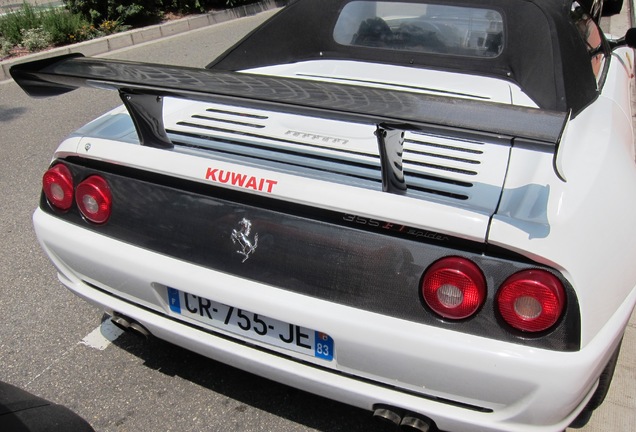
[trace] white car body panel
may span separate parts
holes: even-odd
[[[145,137],[162,138],[166,133],[166,149],[143,144],[142,126],[134,127],[126,108],[120,107],[80,129],[55,150],[54,161],[64,161],[82,175],[99,172],[165,206],[173,204],[167,191],[187,196],[179,205],[205,201],[188,221],[197,220],[199,230],[211,225],[217,240],[199,264],[169,249],[192,241],[192,231],[183,241],[160,246],[126,241],[124,232],[157,223],[152,214],[139,217],[147,208],[120,209],[119,220],[125,220],[126,210],[138,218],[135,225],[83,225],[85,218],[75,209],[50,208],[45,196],[34,215],[35,231],[43,248],[56,266],[60,281],[76,294],[110,313],[141,323],[152,335],[261,376],[371,411],[380,404],[408,411],[432,420],[440,430],[470,432],[564,431],[587,407],[599,386],[599,377],[618,351],[625,327],[636,304],[636,196],[624,185],[636,184],[634,139],[628,81],[632,78],[632,51],[623,48],[614,51],[600,93],[577,113],[558,111],[558,139],[492,133],[493,127],[470,129],[456,124],[351,123],[336,115],[309,118],[293,110],[275,109],[284,102],[267,100],[272,110],[246,107],[226,93],[227,105],[189,88],[192,101],[152,87],[128,108],[137,122],[160,125]],[[505,106],[501,113],[557,113],[557,110],[540,108],[522,88],[503,74],[500,78],[433,68],[412,68],[364,61],[313,59],[250,69],[246,72],[271,77],[306,79],[346,93],[351,85],[433,96],[427,102],[450,96],[453,106],[483,101],[474,107]],[[168,287],[284,322],[326,333],[335,341],[335,356],[331,362],[205,325],[171,309]],[[530,269],[550,273],[564,285],[566,310],[552,326],[530,335],[506,325],[496,305],[501,288],[510,276]],[[423,275],[439,257],[466,256],[482,263],[481,271],[488,287],[480,310],[455,321],[434,312],[421,292]],[[347,283],[347,254],[362,261],[370,256],[390,268],[383,291],[363,291],[355,308],[340,298],[328,302],[330,293],[302,291],[304,279],[287,276],[291,266],[309,267],[315,263],[297,263],[309,255],[337,276],[335,291],[357,290]],[[200,209],[220,208],[231,222],[248,222],[249,212],[277,227],[298,223],[289,230],[263,232],[260,249],[267,255],[261,263],[234,245],[237,229],[216,228],[223,218],[213,217]],[[386,163],[375,134],[386,130],[404,131],[404,145],[393,163],[408,189],[396,191],[386,185]],[[406,289],[418,316],[381,313],[369,306],[371,296],[388,293],[400,304]],[[357,267],[377,278],[383,268],[371,258]],[[275,274],[281,266],[286,277],[263,283],[258,272]],[[108,84],[122,91],[123,99],[139,95],[128,84]],[[283,247],[299,238],[307,243],[296,249]],[[382,225],[403,227],[396,231],[382,231]],[[136,196],[119,190],[122,201]],[[245,75],[222,74],[222,80]],[[168,220],[166,231],[179,225]],[[312,237],[317,226],[328,228]],[[191,208],[174,206],[186,214]]]
[[[551,165],[552,155],[517,148],[512,151],[510,166],[500,208],[491,225],[488,239],[491,243],[508,247],[527,255],[534,260],[554,266],[563,272],[578,289],[577,293],[582,310],[582,345],[589,343],[616,309],[635,290],[636,269],[624,260],[634,252],[633,239],[636,235],[633,217],[636,213],[636,197],[625,193],[620,184],[636,184],[631,109],[627,96],[614,101],[604,95],[627,94],[627,72],[622,63],[614,61],[611,67],[604,91],[595,103],[571,121],[559,151],[563,153],[565,182],[557,178]],[[613,295],[598,295],[607,283],[613,284]],[[621,201],[622,212],[608,213],[606,209]],[[599,123],[596,119],[609,116],[614,120],[607,124]],[[598,232],[589,232],[590,221],[602,229]],[[603,261],[602,272],[598,267],[599,260]]]
[[[39,210],[33,216],[38,238],[60,271],[60,280],[73,292],[108,311],[116,311],[143,322],[153,334],[184,347],[269,378],[369,410],[378,399],[434,416],[438,427],[453,431],[479,426],[484,431],[556,431],[564,429],[589,398],[597,382],[588,378],[600,372],[620,340],[616,332],[626,324],[636,301],[636,290],[626,286],[621,296],[600,298],[597,287],[607,280],[606,273],[597,273],[593,264],[601,256],[611,256],[629,248],[634,228],[619,214],[610,226],[621,232],[609,251],[601,236],[581,236],[582,213],[607,220],[608,215],[588,198],[592,192],[611,201],[618,175],[636,177],[627,147],[622,154],[606,151],[612,157],[603,165],[597,164],[604,147],[630,138],[613,139],[614,133],[631,130],[623,108],[604,97],[571,122],[561,150],[566,153],[576,146],[577,157],[566,156],[564,168],[568,182],[563,182],[554,171],[551,154],[528,149],[492,145],[482,160],[486,187],[504,191],[497,214],[492,217],[498,200],[479,194],[478,203],[466,209],[437,199],[425,200],[385,194],[382,207],[375,204],[378,192],[200,156],[193,152],[171,152],[139,146],[132,142],[86,136],[73,136],[59,146],[55,158],[76,154],[93,159],[203,183],[213,182],[208,170],[217,169],[275,181],[270,191],[247,189],[216,181],[218,186],[343,212],[354,210],[359,215],[456,236],[473,241],[488,241],[557,268],[576,286],[584,319],[582,349],[576,354],[558,353],[481,338],[476,345],[474,336],[431,328],[298,295],[201,268],[96,235],[81,234],[82,228],[70,227]],[[307,370],[307,366],[237,345],[130,306],[129,301],[170,316],[166,297],[158,289],[172,285],[206,298],[217,298],[238,307],[309,328],[318,326],[335,339],[337,356],[332,364],[322,366],[433,397],[494,410],[494,414],[473,412],[325,373]],[[168,129],[185,129],[176,122],[205,109],[209,104],[170,99],[166,104],[165,119]],[[356,150],[372,154],[378,143],[360,138],[371,129],[348,126],[341,131],[329,129],[334,136],[348,140]],[[615,109],[617,121],[611,128],[590,131],[582,125],[591,124],[598,110]],[[608,262],[615,284],[636,279],[636,270],[629,271],[620,259]],[[274,129],[280,136],[298,127],[294,117],[275,114]],[[107,288],[115,297],[96,293],[83,281]],[[446,373],[460,379],[448,380],[446,375],[420,373],[443,367]],[[314,364],[320,361],[290,352],[289,356]],[[567,189],[570,184],[589,183],[589,189]],[[627,203],[626,214],[636,214],[636,203]],[[599,250],[599,255],[575,253],[586,248]],[[375,333],[372,343],[360,343],[369,332]],[[413,346],[425,346],[427,350],[409,354]],[[120,115],[125,111],[120,107],[104,117]],[[96,259],[107,264],[97,268],[92,264]],[[63,239],[56,235],[61,229],[69,234]],[[604,170],[610,170],[612,177],[602,178]],[[94,251],[88,260],[85,253],[87,249]],[[564,421],[563,411],[572,412]],[[560,399],[558,408],[550,401]],[[124,138],[131,132],[119,131]]]
[[[472,424],[489,431],[562,430],[572,419],[561,420],[563,405],[557,406],[551,401],[559,400],[571,411],[584,402],[596,383],[587,379],[591,370],[601,370],[607,360],[600,353],[611,351],[620,341],[613,336],[629,318],[636,295],[636,291],[608,322],[596,339],[577,354],[553,352],[480,338],[476,345],[474,336],[427,327],[290,293],[198,267],[97,235],[75,235],[63,240],[57,234],[59,230],[84,232],[81,228],[70,227],[37,209],[34,220],[38,238],[58,269],[61,281],[76,294],[108,311],[118,311],[142,322],[157,336],[192,350],[254,373],[369,410],[378,399],[385,399],[406,408],[434,412],[438,426],[447,430],[464,430]],[[159,291],[166,286],[186,287],[189,292],[209,298],[223,298],[225,302],[311,328],[319,322],[322,329],[336,340],[336,360],[332,366],[344,373],[359,375],[361,370],[367,370],[364,377],[385,382],[387,375],[400,371],[387,385],[397,385],[425,395],[493,409],[495,413],[482,413],[446,405],[334,375],[318,373],[310,367],[235,344],[146,311],[117,298],[131,299],[149,309],[171,316],[167,299]],[[105,282],[115,297],[96,290],[83,281],[101,286]],[[447,375],[421,373],[440,368],[459,380],[449,380]],[[466,394],[465,383],[474,381],[475,392]],[[427,346],[426,350],[411,353],[414,346]],[[96,259],[106,265],[97,269],[91,262]],[[85,252],[88,248],[98,254],[87,258]],[[527,429],[529,419],[535,423],[535,429]],[[316,362],[311,357],[303,357],[304,362]],[[540,423],[535,417],[537,413],[543,414]],[[372,331],[374,338],[365,338]],[[291,357],[303,356],[288,352]],[[72,263],[73,271],[65,264]]]
[[[319,61],[307,61],[284,65],[277,65],[253,69],[245,72],[276,76],[283,76],[301,79],[318,79],[330,82],[357,84],[444,96],[480,100],[508,104],[513,103],[519,106],[538,107],[535,103],[522,92],[520,88],[512,83],[493,78],[449,72],[421,69],[414,72],[411,68],[351,61],[323,60]]]
[[[436,232],[458,235],[470,240],[481,241],[485,238],[489,215],[473,211],[460,209],[441,203],[423,201],[397,196],[387,197],[386,205],[378,209],[373,200],[377,192],[341,185],[328,184],[319,180],[299,179],[295,176],[281,173],[274,173],[261,169],[198,157],[191,155],[163,151],[100,138],[86,138],[72,138],[61,146],[56,156],[62,157],[73,151],[96,160],[125,164],[132,167],[143,168],[152,172],[171,175],[202,183],[213,183],[232,189],[278,197],[294,203],[319,205],[323,208],[346,212],[356,207],[356,214],[392,221],[395,223],[427,229],[434,227]],[[265,188],[263,191],[221,183],[215,174],[216,182],[209,174],[209,169],[240,173],[258,178],[266,178],[276,182],[270,194]]]

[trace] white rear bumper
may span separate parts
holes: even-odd
[[[635,299],[630,298],[592,342],[580,351],[567,353],[543,350],[474,336],[409,322],[285,291],[200,267],[102,236],[55,218],[38,209],[34,215],[34,224],[40,242],[58,269],[60,280],[77,295],[111,312],[115,311],[139,321],[155,336],[209,357],[259,375],[326,397],[369,410],[377,404],[386,404],[422,414],[434,420],[439,429],[457,431],[562,431],[582,408],[596,386],[597,378],[621,337]],[[236,342],[236,337],[219,336],[223,331],[200,329],[169,310],[165,291],[166,285],[287,322],[326,332],[335,340],[335,360],[327,362],[283,350]]]

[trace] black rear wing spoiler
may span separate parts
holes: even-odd
[[[359,86],[300,79],[123,61],[88,58],[80,54],[71,54],[14,65],[9,73],[27,94],[34,97],[56,96],[83,87],[118,90],[132,118],[142,145],[168,149],[173,147],[163,126],[162,97],[183,98],[336,120],[375,125],[380,152],[384,191],[403,194],[406,190],[401,162],[404,131],[438,132],[443,129],[459,132],[480,133],[527,141],[547,147],[556,154],[556,149],[569,117],[567,113],[470,100]]]

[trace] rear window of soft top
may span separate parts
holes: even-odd
[[[354,1],[347,4],[341,12],[334,29],[334,38],[337,43],[347,46],[359,46],[402,51],[425,52],[441,54],[486,58],[495,58],[502,52],[504,43],[504,25],[502,16],[498,11],[490,9],[419,3],[409,3],[374,1]]]

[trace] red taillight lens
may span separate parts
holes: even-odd
[[[497,296],[497,305],[504,320],[513,327],[524,332],[540,332],[548,329],[556,323],[564,310],[565,302],[565,292],[563,286],[557,277],[545,270],[527,270],[515,274],[508,278],[501,287]]]
[[[480,308],[486,298],[486,285],[484,276],[475,263],[460,257],[446,257],[436,262],[428,268],[424,275],[421,288],[423,297],[427,305],[435,312],[445,318],[454,319],[463,319],[471,316]]]
[[[110,216],[112,205],[112,196],[107,182],[101,176],[93,175],[81,182],[77,187],[75,197],[78,206],[83,216],[88,220],[94,223],[99,224],[106,222]]]
[[[62,164],[57,164],[48,170],[44,175],[42,181],[43,187],[43,191],[47,199],[51,206],[59,210],[66,211],[73,205],[73,178],[69,168]]]

